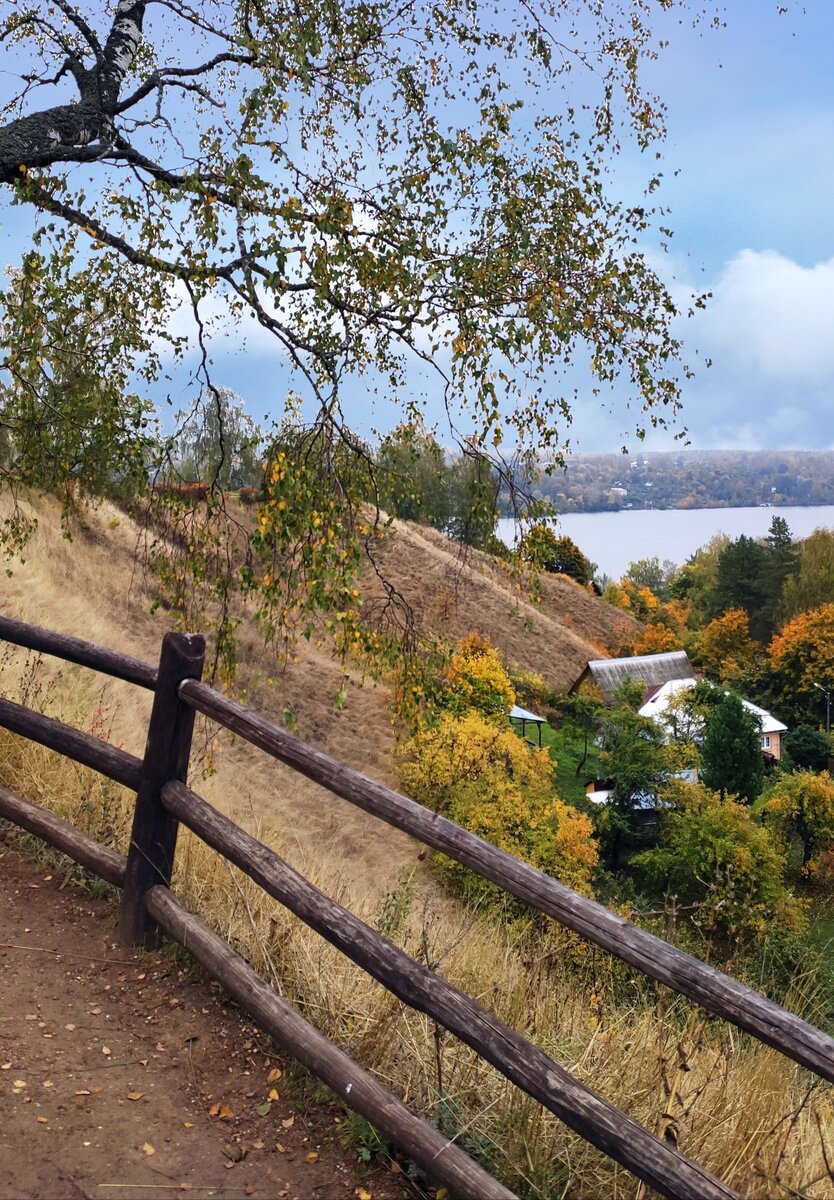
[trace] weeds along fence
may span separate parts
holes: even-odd
[[[303,877],[274,852],[209,805],[186,784],[194,721],[198,712],[356,806],[451,857],[584,938],[777,1050],[829,1082],[834,1082],[834,1039],[754,990],[650,934],[430,810],[321,753],[263,717],[201,683],[205,642],[199,635],[165,634],[158,667],[93,644],[0,616],[0,638],[35,651],[53,655],[153,691],[145,754],[140,759],[91,735],[0,696],[0,725],[96,770],[136,793],[131,839],[126,858],[55,815],[0,786],[0,815],[53,846],[122,891],[120,932],[123,943],[155,950],[164,932],[184,946],[272,1038],[405,1153],[436,1183],[473,1200],[506,1200],[513,1194],[321,1034],[259,977],[238,954],[170,891],[179,824],[190,830],[406,1004],[441,1024],[577,1133],[670,1200],[726,1200],[739,1194],[601,1097],[466,994],[420,964]]]

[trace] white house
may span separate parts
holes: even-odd
[[[696,740],[702,732],[701,722],[696,719],[687,730],[676,727],[676,722],[687,719],[680,714],[668,711],[669,704],[674,696],[695,686],[696,680],[691,678],[670,680],[650,690],[639,712],[641,716],[649,717],[666,727],[669,736],[679,736],[687,740]],[[778,761],[782,755],[782,738],[788,728],[765,710],[742,698],[743,706],[757,717],[760,724],[761,747],[764,754]]]

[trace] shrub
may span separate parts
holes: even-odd
[[[725,936],[755,936],[766,932],[773,922],[797,929],[803,923],[802,908],[784,885],[784,862],[778,842],[769,830],[756,822],[748,806],[720,796],[702,785],[688,785],[676,782],[669,784],[663,796],[671,806],[662,814],[658,845],[634,857],[631,862],[658,888],[676,893],[682,900],[709,904],[713,926]]]

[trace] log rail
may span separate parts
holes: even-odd
[[[272,1037],[411,1157],[435,1183],[473,1200],[508,1200],[513,1194],[378,1083],[298,1014],[169,890],[179,824],[185,825],[404,1002],[431,1016],[574,1130],[670,1200],[731,1200],[737,1193],[603,1099],[475,1001],[414,960],[298,874],[274,852],[229,820],[185,785],[195,713],[199,712],[351,803],[451,857],[612,954],[749,1033],[830,1082],[834,1082],[834,1040],[750,988],[652,935],[440,816],[312,748],[271,722],[201,683],[204,639],[193,635],[166,634],[158,668],[112,650],[0,616],[0,638],[125,680],[155,692],[143,759],[0,697],[0,725],[95,769],[138,793],[127,859],[48,812],[0,787],[0,816],[37,835],[122,891],[121,936],[125,943],[155,948],[165,932],[186,947]]]

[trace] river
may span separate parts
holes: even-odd
[[[634,560],[657,557],[661,562],[668,559],[679,565],[717,534],[722,533],[734,539],[743,534],[753,537],[764,537],[774,516],[784,516],[794,537],[803,538],[819,527],[834,528],[834,506],[804,507],[773,507],[648,510],[566,514],[558,518],[557,532],[570,536],[590,560],[597,564],[597,574],[619,579]],[[498,536],[511,546],[517,525],[510,517],[498,521]]]

